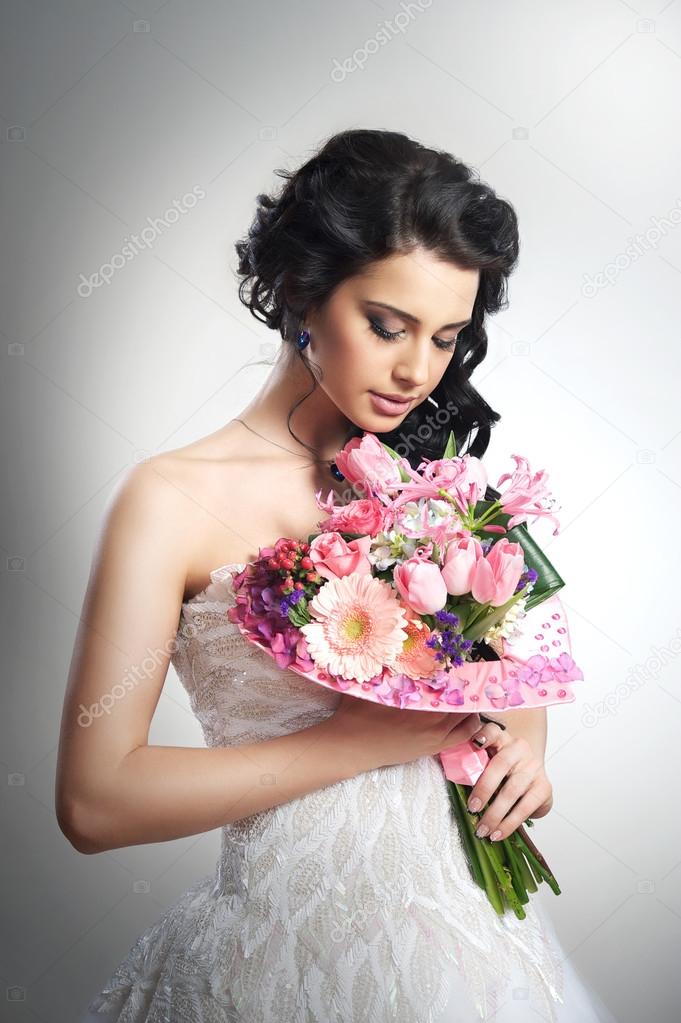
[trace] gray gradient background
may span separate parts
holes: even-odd
[[[130,2],[17,2],[2,3],[0,157],[2,167],[0,353],[6,490],[0,536],[4,686],[1,738],[3,820],[1,1018],[71,1023],[144,929],[217,859],[219,832],[87,857],[75,852],[57,828],[53,792],[61,702],[95,539],[111,489],[131,462],[207,434],[238,413],[264,379],[278,341],[237,302],[233,244],[251,222],[256,192],[275,185],[274,167],[296,167],[329,133],[351,126],[397,129],[461,156],[518,209],[522,241],[521,263],[510,284],[510,306],[491,323],[489,355],[472,380],[502,416],[486,458],[492,480],[509,467],[511,450],[548,469],[562,507],[560,536],[538,523],[535,533],[564,576],[576,658],[586,674],[575,703],[549,715],[548,765],[556,808],[537,825],[537,840],[555,869],[564,893],[539,892],[572,962],[623,1021],[678,1019],[681,853],[678,802],[679,673],[678,520],[681,509],[678,294],[681,283],[681,147],[676,120],[681,89],[681,2],[608,0],[569,2],[444,2],[407,8],[392,2]],[[77,287],[121,251],[126,239],[197,186],[206,196],[89,296]],[[202,746],[200,731],[172,668],[152,726],[151,742]],[[391,21],[387,43],[377,43],[382,22]]]

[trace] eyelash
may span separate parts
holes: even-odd
[[[378,336],[384,339],[392,342],[397,340],[402,331],[390,332],[370,318],[368,321],[373,332]],[[440,350],[449,351],[453,351],[459,335],[453,339],[446,342],[437,339],[435,343]]]

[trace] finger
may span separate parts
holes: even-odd
[[[508,837],[529,818],[537,807],[542,804],[544,798],[538,787],[531,786],[524,795],[502,819],[490,825],[491,830],[489,836],[492,841],[501,841]],[[492,835],[496,835],[497,830],[501,833],[496,838],[492,839]]]
[[[494,833],[506,816],[532,787],[535,777],[535,771],[522,769],[511,773],[496,797],[491,800],[479,820],[476,830],[476,836],[481,837]],[[537,803],[533,808],[541,804]]]
[[[487,764],[470,792],[467,805],[472,812],[477,812],[486,804],[511,770],[521,760],[523,753],[522,745],[518,745],[514,737],[505,737],[499,740],[495,738],[486,745],[492,747],[499,745],[496,753],[491,756]]]
[[[494,745],[499,748],[513,739],[498,723],[489,721],[481,725],[481,726],[471,739],[479,747]]]

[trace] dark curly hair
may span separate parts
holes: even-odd
[[[427,400],[414,408],[395,430],[377,436],[417,467],[423,458],[441,458],[450,430],[454,431],[458,454],[483,455],[489,443],[491,426],[501,418],[471,385],[469,377],[486,355],[488,343],[484,316],[506,307],[506,280],[517,262],[519,244],[516,213],[511,205],[478,179],[474,171],[449,153],[427,147],[399,132],[358,129],[332,135],[315,155],[294,172],[279,169],[275,172],[286,180],[277,195],[259,194],[257,211],[246,237],[236,242],[240,300],[257,319],[280,332],[283,342],[294,345],[307,311],[319,307],[343,281],[385,257],[423,247],[438,258],[481,273],[470,324],[459,332],[454,354],[438,386]],[[293,411],[316,387],[318,380],[303,351],[299,353],[311,374],[312,388],[288,413],[288,428]],[[345,441],[364,432],[355,426]]]

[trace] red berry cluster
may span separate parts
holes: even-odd
[[[308,555],[310,545],[299,540],[280,539],[275,545],[275,553],[267,561],[269,568],[282,574],[280,586],[281,592],[296,590],[304,590],[306,583],[310,584],[321,582],[321,578],[314,568],[314,563]]]

